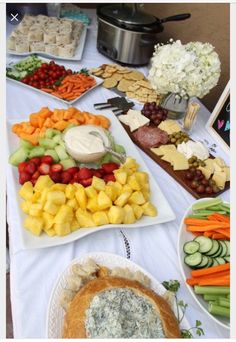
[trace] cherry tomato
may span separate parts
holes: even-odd
[[[53,65],[55,64],[55,61],[51,60],[53,61],[49,61],[51,62],[48,64]]]
[[[71,75],[72,74],[72,70],[71,69],[67,69],[67,71],[66,71],[68,75]]]

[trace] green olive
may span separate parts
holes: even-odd
[[[175,136],[177,139],[181,137],[181,134],[179,133],[178,132]]]
[[[194,167],[198,167],[199,165],[199,163],[195,161],[193,164]]]
[[[194,162],[194,158],[192,157],[187,161],[191,164]]]
[[[170,142],[171,140],[171,143],[176,143],[176,139],[175,138],[171,138]]]

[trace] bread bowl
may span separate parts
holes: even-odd
[[[107,276],[95,278],[89,281],[80,289],[71,302],[66,312],[64,321],[63,338],[180,338],[180,331],[178,322],[168,302],[163,298],[150,289],[145,287],[139,281],[118,277]],[[123,301],[120,300],[122,295]],[[118,300],[118,305],[115,304]],[[113,317],[113,322],[110,318]],[[128,327],[127,322],[130,324]]]

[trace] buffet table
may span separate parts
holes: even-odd
[[[10,250],[11,297],[14,333],[14,338],[45,338],[47,310],[50,294],[59,275],[67,266],[71,260],[88,252],[101,251],[115,253],[129,258],[144,268],[161,282],[165,280],[178,279],[182,285],[177,297],[184,300],[188,305],[186,317],[191,326],[195,326],[196,320],[200,320],[205,333],[205,338],[229,338],[229,331],[218,325],[205,315],[189,293],[181,276],[177,255],[177,236],[180,223],[185,211],[195,200],[190,194],[144,153],[140,149],[140,153],[170,204],[176,215],[176,220],[172,222],[144,228],[126,229],[110,229],[103,231],[97,232],[72,243],[49,248],[30,250],[23,250],[19,236],[19,229],[23,229],[16,219],[17,203],[16,199],[12,197],[13,187],[8,176],[8,215]],[[31,113],[37,111],[42,107],[47,106],[51,108],[66,108],[65,104],[34,91],[25,89],[16,84],[7,81],[7,120],[23,120]],[[72,69],[85,67],[90,68],[111,61],[98,53],[96,49],[96,20],[93,11],[88,11],[89,15],[94,16],[88,32],[82,60],[76,63],[69,62],[63,63]],[[104,102],[115,94],[103,87],[98,87],[75,103],[77,107],[86,111],[95,112],[92,104]],[[193,138],[197,138],[203,141],[210,147],[215,143],[204,127],[210,114],[202,104],[197,123],[192,132]],[[216,145],[216,154],[223,157],[228,163],[230,158]],[[229,202],[229,191],[227,191],[220,197]],[[7,56],[7,62],[16,61],[17,57]],[[139,68],[142,72],[147,73],[147,68]],[[7,168],[9,175],[11,166]],[[8,34],[12,28],[8,27]]]

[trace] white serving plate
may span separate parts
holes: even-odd
[[[152,275],[142,268],[133,262],[118,255],[109,253],[101,252],[95,252],[93,253],[86,254],[79,258],[73,260],[67,267],[60,275],[51,293],[51,294],[48,306],[46,326],[46,338],[62,338],[63,327],[64,321],[64,316],[65,312],[60,305],[60,295],[62,290],[66,288],[67,282],[67,278],[71,273],[71,265],[78,263],[84,263],[90,258],[94,259],[98,264],[103,265],[111,269],[116,267],[127,268],[132,272],[139,271],[145,275],[151,280],[151,284],[150,288],[158,294],[158,295],[163,296],[167,291],[160,282],[155,279]],[[184,318],[180,326],[183,328],[189,329],[190,326],[185,317]],[[172,307],[173,310],[177,317],[177,310],[175,302]]]
[[[75,50],[75,54],[73,57],[69,58],[61,57],[43,52],[39,51],[29,52],[21,53],[15,52],[17,51],[9,50],[10,49],[6,48],[8,54],[9,54],[17,56],[22,56],[22,57],[31,55],[36,54],[47,57],[63,60],[76,61],[80,61],[82,58],[82,56],[84,49],[86,39],[87,31],[87,26],[84,26],[83,30],[81,34],[80,39],[77,46]]]
[[[31,86],[19,81],[6,76],[7,80],[8,80],[16,84],[21,86],[35,91],[41,94],[46,95],[57,100],[66,104],[67,105],[71,105],[73,104],[95,88],[102,84],[104,80],[95,76],[91,75],[96,80],[96,84],[92,87],[83,93],[78,97],[71,101],[67,101],[59,98],[58,97],[51,94],[43,91],[37,88]],[[6,66],[8,67],[12,67],[16,64],[20,62],[19,61],[15,63],[10,63]],[[49,63],[50,61],[50,59],[48,59],[41,57],[41,60],[46,62]],[[64,64],[58,63],[56,64],[61,65],[63,65]]]
[[[191,276],[191,268],[187,266],[184,262],[184,258],[185,254],[183,250],[183,246],[185,242],[193,240],[194,236],[191,232],[186,231],[186,225],[184,224],[184,220],[186,216],[190,215],[192,212],[192,207],[193,203],[186,211],[181,222],[178,237],[178,257],[182,276],[184,280],[184,281]],[[193,288],[186,283],[185,283],[189,291],[194,299],[201,308],[207,315],[209,317],[215,322],[221,326],[225,328],[230,329],[230,320],[226,318],[218,316],[214,316],[208,312],[207,308],[208,306],[207,302],[204,300],[202,295],[198,295],[194,293]],[[202,198],[204,199],[200,199],[195,202],[200,202],[208,200],[213,198]]]
[[[27,249],[49,247],[63,244],[74,241],[92,233],[102,230],[115,228],[143,228],[147,226],[155,225],[171,221],[175,219],[175,215],[168,202],[146,165],[137,149],[114,114],[111,112],[106,111],[106,116],[110,119],[111,123],[110,130],[114,137],[116,142],[125,146],[127,155],[136,159],[140,166],[142,171],[148,171],[151,190],[151,202],[158,208],[158,215],[155,217],[144,216],[139,220],[132,224],[112,224],[91,228],[82,228],[70,234],[63,237],[53,236],[55,237],[50,237],[43,233],[42,235],[38,237],[33,235],[23,227],[23,222],[26,216],[20,209],[20,204],[21,200],[18,194],[21,185],[18,182],[18,169],[9,164],[8,173],[9,180],[8,185],[11,191],[11,201],[16,201],[16,211],[14,221],[12,224],[12,228],[16,231],[14,233],[19,235],[22,241],[23,248]],[[11,125],[17,122],[28,121],[28,117],[8,122],[8,137],[9,153],[12,153],[19,145],[19,138],[11,132]],[[96,113],[95,109],[93,112]]]

